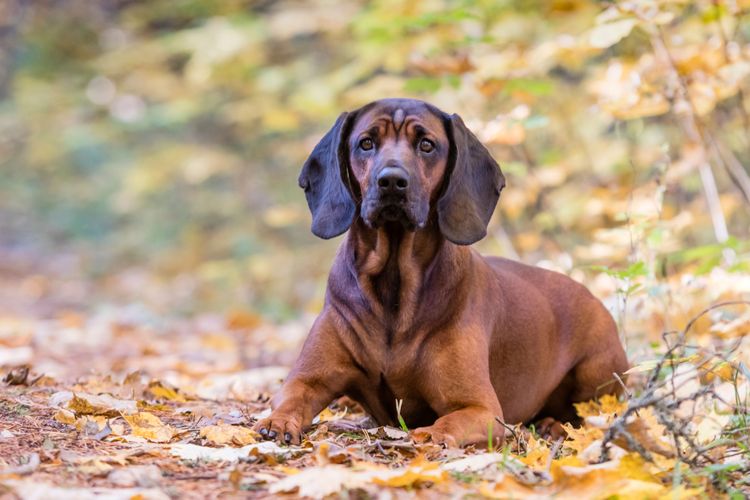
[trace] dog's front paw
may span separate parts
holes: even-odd
[[[288,444],[300,445],[302,430],[299,418],[291,415],[279,414],[274,411],[268,418],[262,419],[256,423],[253,429],[261,435],[264,439],[271,440],[282,441]]]
[[[458,440],[451,434],[441,429],[437,425],[418,428],[411,431],[411,436],[416,442],[421,443],[431,441],[436,444],[438,444],[448,448],[455,448],[459,447]]]

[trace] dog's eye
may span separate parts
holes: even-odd
[[[359,143],[359,147],[363,150],[367,151],[371,150],[374,146],[372,139],[368,138],[363,138]]]
[[[422,139],[419,144],[419,149],[423,152],[428,153],[433,151],[435,147],[434,143],[431,141],[426,139]]]

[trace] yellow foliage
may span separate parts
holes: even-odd
[[[524,498],[529,496],[538,494],[536,490],[520,483],[508,474],[504,474],[499,480],[493,483],[484,482],[479,488],[479,492],[483,497],[495,499],[499,499]]]
[[[567,435],[563,445],[577,453],[581,452],[588,447],[595,441],[603,438],[604,431],[598,428],[585,426],[576,427],[569,423],[564,423],[563,427]]]
[[[181,402],[185,402],[186,400],[182,394],[178,393],[176,389],[166,386],[161,382],[158,381],[150,383],[148,387],[148,391],[157,399],[161,399],[171,401]]]
[[[131,414],[136,412],[137,406],[135,401],[129,400],[120,400],[106,394],[96,395],[81,393],[74,393],[71,400],[67,404],[67,409],[79,415],[98,415],[115,416],[121,413],[126,413]]]
[[[177,433],[176,429],[169,425],[165,425],[157,416],[147,412],[140,412],[134,415],[123,415],[123,417],[130,426],[132,431],[133,435],[141,437],[151,442],[164,443],[169,442]]]
[[[256,442],[257,434],[249,428],[225,424],[219,424],[203,427],[200,431],[200,437],[204,438],[212,444],[219,446],[230,444],[238,446],[244,446]]]
[[[533,436],[529,436],[528,442],[526,447],[527,451],[525,455],[519,458],[520,461],[533,468],[538,468],[545,467],[549,460],[550,449],[545,440],[538,439]]]
[[[592,416],[606,415],[609,416],[620,414],[627,408],[627,403],[619,400],[617,396],[608,394],[598,399],[574,404],[577,413],[580,417],[584,418]]]
[[[373,482],[378,485],[397,487],[408,487],[416,484],[422,482],[441,483],[446,481],[449,477],[448,473],[441,469],[438,463],[428,461],[422,456],[415,458],[406,468],[392,470],[380,473],[374,477]]]

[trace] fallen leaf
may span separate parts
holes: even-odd
[[[565,430],[566,436],[563,446],[568,448],[577,453],[581,453],[585,449],[589,447],[592,443],[603,438],[604,434],[601,428],[585,426],[576,427],[569,423],[563,423],[563,429]]]
[[[353,489],[363,487],[371,481],[373,472],[368,470],[360,471],[339,465],[326,465],[308,468],[272,484],[269,489],[269,493],[273,494],[284,493],[295,493],[300,497],[306,497],[320,499],[347,489]]]
[[[17,480],[7,480],[2,483],[20,498],[40,500],[44,499],[69,500],[171,500],[167,494],[156,488],[112,488],[98,487],[90,488],[62,487],[36,480],[21,481]]]
[[[699,444],[707,444],[719,438],[723,430],[731,420],[731,414],[719,414],[714,411],[709,411],[702,419],[698,425],[696,431],[696,439]]]
[[[578,415],[583,418],[593,416],[622,414],[627,407],[627,403],[619,401],[617,396],[608,394],[601,397],[597,400],[593,400],[579,403],[574,403],[574,406]]]
[[[38,468],[40,464],[40,457],[38,453],[33,453],[26,457],[26,462],[16,466],[0,468],[0,476],[7,475],[28,475],[34,473]]]
[[[54,416],[55,420],[61,423],[69,425],[74,425],[76,422],[76,418],[75,413],[69,410],[65,409],[59,409]]]
[[[200,437],[204,438],[212,444],[220,446],[230,444],[241,446],[256,442],[257,434],[247,427],[236,426],[227,424],[220,424],[203,427],[200,431]]]
[[[150,383],[146,391],[151,394],[156,399],[180,402],[186,402],[186,398],[174,388],[165,385],[159,381],[155,381]]]
[[[106,394],[96,395],[85,393],[76,393],[68,391],[62,391],[52,395],[49,400],[49,404],[54,407],[63,408],[73,412],[78,416],[83,415],[101,415],[113,417],[122,414],[129,415],[138,413],[137,402],[133,400],[124,400],[118,399]]]
[[[503,462],[505,455],[498,453],[482,453],[440,465],[442,469],[451,472],[474,472],[482,470],[492,465]]]
[[[445,482],[448,478],[447,472],[441,469],[438,463],[428,461],[422,457],[418,457],[406,467],[398,469],[393,469],[379,472],[373,476],[373,483],[385,486],[402,487],[414,486],[417,483],[423,482],[440,483]]]
[[[26,384],[30,369],[30,365],[23,365],[9,371],[3,379],[3,383],[4,382],[9,385],[22,385]]]
[[[157,416],[147,412],[140,412],[134,415],[122,415],[131,427],[133,435],[141,437],[149,441],[162,443],[170,441],[177,433],[176,429],[169,425],[165,425]]]
[[[160,485],[162,481],[162,473],[158,466],[154,465],[136,465],[117,469],[109,473],[107,480],[119,487],[132,487],[137,486],[149,488]]]
[[[535,468],[545,467],[549,459],[550,450],[546,441],[530,436],[527,445],[527,451],[525,456],[519,458],[520,461],[529,466]]]
[[[292,446],[282,447],[270,441],[265,441],[245,446],[241,448],[228,447],[214,448],[190,444],[176,444],[171,447],[170,452],[173,455],[186,460],[196,460],[219,461],[235,462],[242,458],[247,458],[253,451],[262,455],[273,455],[283,457],[288,457],[295,456],[310,452],[310,449]]]
[[[382,426],[374,428],[368,429],[367,428],[367,432],[371,435],[383,439],[396,440],[400,440],[408,438],[408,432],[402,430],[391,426]]]

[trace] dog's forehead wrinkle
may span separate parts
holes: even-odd
[[[401,108],[399,108],[394,112],[392,120],[394,128],[397,134],[399,132],[404,122],[405,116],[404,110]]]

